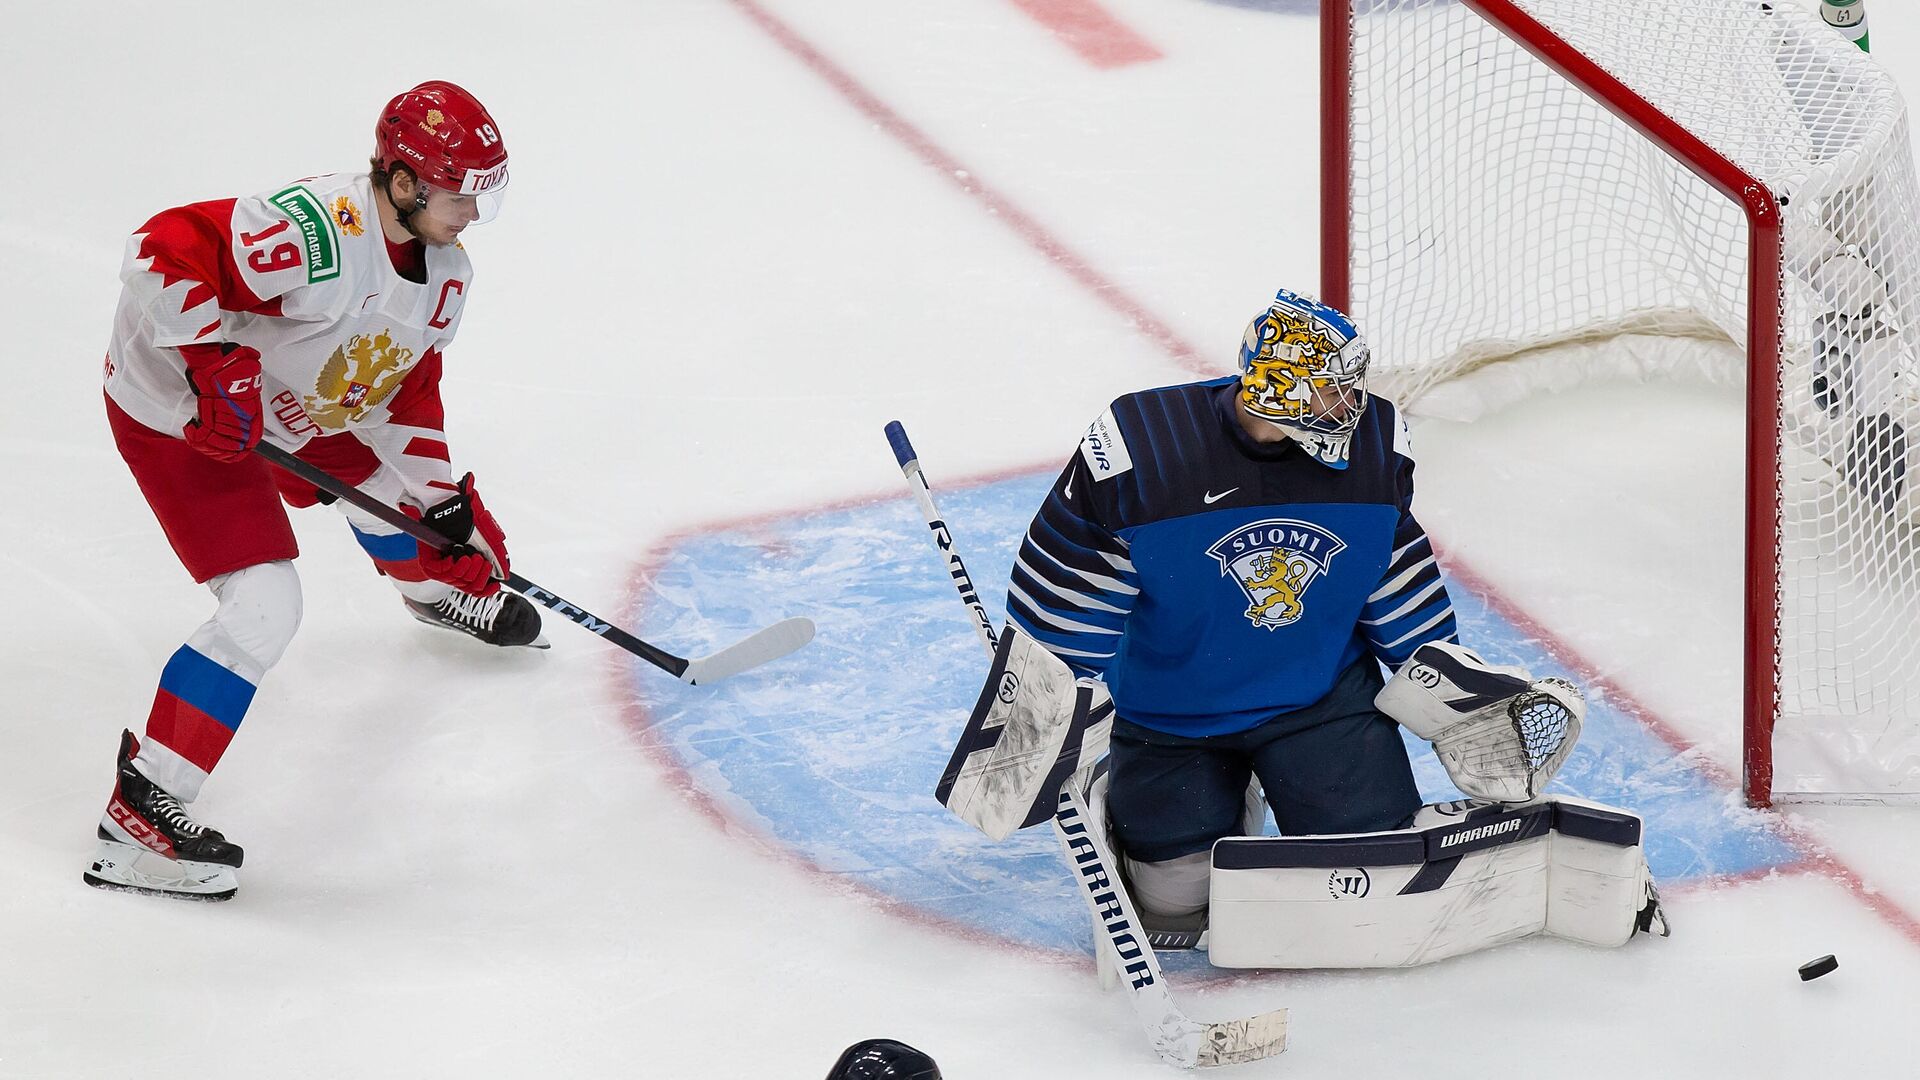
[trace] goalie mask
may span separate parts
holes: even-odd
[[[1240,350],[1241,386],[1237,400],[1248,415],[1278,426],[1319,461],[1338,470],[1346,468],[1352,436],[1368,404],[1366,373],[1370,354],[1365,340],[1347,314],[1282,288],[1268,308],[1249,324]]]

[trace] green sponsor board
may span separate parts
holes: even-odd
[[[339,239],[333,220],[326,212],[319,199],[302,185],[296,185],[276,194],[270,201],[285,212],[292,223],[301,230],[305,248],[309,284],[337,278],[340,274]]]

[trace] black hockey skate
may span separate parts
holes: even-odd
[[[95,859],[82,878],[94,887],[204,901],[219,901],[231,898],[237,890],[236,869],[242,864],[243,850],[217,831],[198,825],[174,797],[146,778],[132,763],[140,745],[131,731],[124,731],[118,759],[115,788],[97,831],[99,843]]]
[[[409,611],[422,622],[463,633],[495,646],[549,648],[549,644],[541,632],[541,620],[538,608],[519,594],[502,588],[492,596],[481,598],[454,589],[438,603],[428,604],[403,597]]]

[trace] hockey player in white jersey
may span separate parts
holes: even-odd
[[[467,474],[455,480],[438,391],[444,353],[458,328],[474,274],[460,239],[467,228],[492,218],[507,180],[507,152],[498,127],[481,102],[456,85],[435,80],[394,97],[378,119],[370,171],[309,177],[258,195],[190,204],[160,212],[130,238],[122,273],[124,286],[105,363],[106,408],[116,443],[185,570],[214,593],[217,608],[165,664],[143,737],[122,734],[115,789],[99,827],[99,851],[84,877],[88,884],[209,899],[233,896],[242,850],[185,812],[236,733],[264,673],[278,661],[300,622],[302,598],[292,561],[298,549],[282,502],[298,507],[332,500],[250,452],[262,438],[432,525],[455,545],[445,555],[352,508],[341,506],[357,539],[414,617],[497,646],[544,646],[537,607],[500,587],[509,565],[504,536]]]

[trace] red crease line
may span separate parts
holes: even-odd
[[[1150,312],[1146,305],[1123,292],[1005,196],[975,179],[959,162],[755,0],[731,0],[750,20],[843,96],[856,109],[960,187],[1106,305],[1123,315],[1140,333],[1159,345],[1177,365],[1197,374],[1213,375],[1196,350]],[[1477,592],[1517,627],[1536,636],[1553,653],[1593,685],[1606,687],[1614,704],[1682,754],[1693,746],[1575,651],[1456,558],[1450,560],[1446,572]],[[1838,883],[1909,941],[1920,946],[1920,919],[1865,882],[1811,834],[1775,809],[1765,811],[1775,828],[1803,857],[1780,872],[1821,874]],[[646,710],[629,690],[620,695],[629,722],[648,751],[701,811],[731,833],[752,833],[702,790],[652,729]],[[808,513],[806,510],[768,513],[678,531],[659,545],[630,581],[627,612],[639,612],[641,595],[664,558],[684,538],[751,522],[764,523]],[[882,896],[873,898],[891,911],[978,940],[983,934]],[[1739,791],[1739,781],[1698,753],[1693,764],[1729,790]],[[811,866],[806,859],[763,836],[757,842],[792,864]],[[818,513],[874,500],[863,498],[836,501],[814,508]],[[991,477],[996,480],[1052,466],[1000,470]],[[958,482],[967,487],[987,481],[975,478]],[[620,657],[614,659],[615,670],[624,672]],[[834,878],[822,868],[811,867],[823,876]]]

